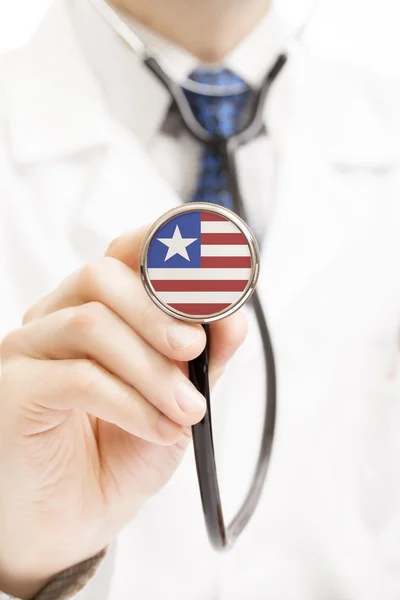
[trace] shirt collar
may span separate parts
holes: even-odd
[[[59,0],[54,3],[27,47],[22,48],[0,62],[1,109],[5,111],[12,160],[21,164],[32,164],[82,152],[95,147],[106,146],[116,135],[116,120],[135,133],[138,143],[147,143],[162,126],[171,99],[163,86],[135,56],[132,51],[86,0]],[[225,61],[226,65],[249,79],[249,73],[265,71],[270,65],[263,43],[268,27],[273,28],[271,13],[265,21]],[[170,63],[176,71],[176,80],[183,80],[197,64],[193,57],[163,40],[158,39],[158,44],[166,44]],[[253,71],[250,46],[257,52],[257,38],[262,49],[261,54],[265,60],[264,67],[259,66]],[[277,42],[270,50],[269,59],[282,49]],[[144,35],[152,36],[151,32],[143,30]],[[305,2],[310,0],[295,0],[295,3]]]
[[[171,100],[168,93],[155,77],[140,61],[126,42],[120,37],[111,24],[104,19],[91,4],[90,0],[68,0],[74,27],[85,55],[103,90],[112,112],[121,122],[135,133],[143,143],[147,144],[158,131],[165,119]],[[248,36],[226,57],[221,66],[231,69],[245,80],[252,87],[258,86],[278,54],[283,50],[292,32],[306,20],[308,13],[304,8],[294,19],[288,19],[272,7],[269,11]],[[136,22],[125,19],[125,21],[134,32],[157,57],[161,57],[163,66],[176,82],[183,82],[192,71],[200,65],[199,61],[188,52]]]

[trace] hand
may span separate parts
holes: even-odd
[[[0,590],[21,597],[31,597],[58,572],[94,555],[108,545],[122,527],[135,516],[143,504],[165,484],[181,461],[191,436],[190,426],[200,421],[205,413],[205,401],[187,379],[185,362],[199,355],[205,346],[205,333],[200,325],[182,323],[169,317],[157,308],[148,297],[137,273],[138,253],[144,229],[134,234],[121,237],[110,245],[106,257],[72,274],[56,289],[27,312],[21,328],[10,333],[1,344],[2,373],[0,379]],[[211,382],[215,383],[226,363],[247,335],[244,316],[238,313],[213,325],[211,332]]]

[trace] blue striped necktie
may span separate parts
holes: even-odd
[[[213,71],[198,69],[191,74],[189,79],[198,83],[216,86],[240,86],[243,91],[230,95],[207,95],[185,89],[184,91],[194,115],[202,126],[210,133],[224,138],[228,138],[237,132],[242,125],[243,115],[251,96],[251,91],[241,78],[228,69],[221,69]],[[220,205],[232,209],[232,200],[228,185],[228,179],[223,159],[214,147],[206,145],[204,149],[199,180],[192,201],[197,202],[208,202]]]

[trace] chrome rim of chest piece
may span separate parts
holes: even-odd
[[[260,262],[258,246],[254,235],[246,223],[230,210],[210,203],[190,203],[170,210],[156,221],[147,233],[142,243],[139,258],[139,268],[143,284],[149,296],[158,307],[171,316],[184,321],[200,323],[209,323],[228,316],[236,311],[249,300],[255,289],[259,274]]]

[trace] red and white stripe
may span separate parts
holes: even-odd
[[[210,212],[201,212],[201,268],[189,269],[172,268],[168,269],[149,268],[148,273],[153,287],[160,299],[174,309],[193,316],[205,316],[213,314],[225,309],[238,300],[248,283],[251,273],[251,258],[250,251],[246,238],[235,225],[223,217]]]

